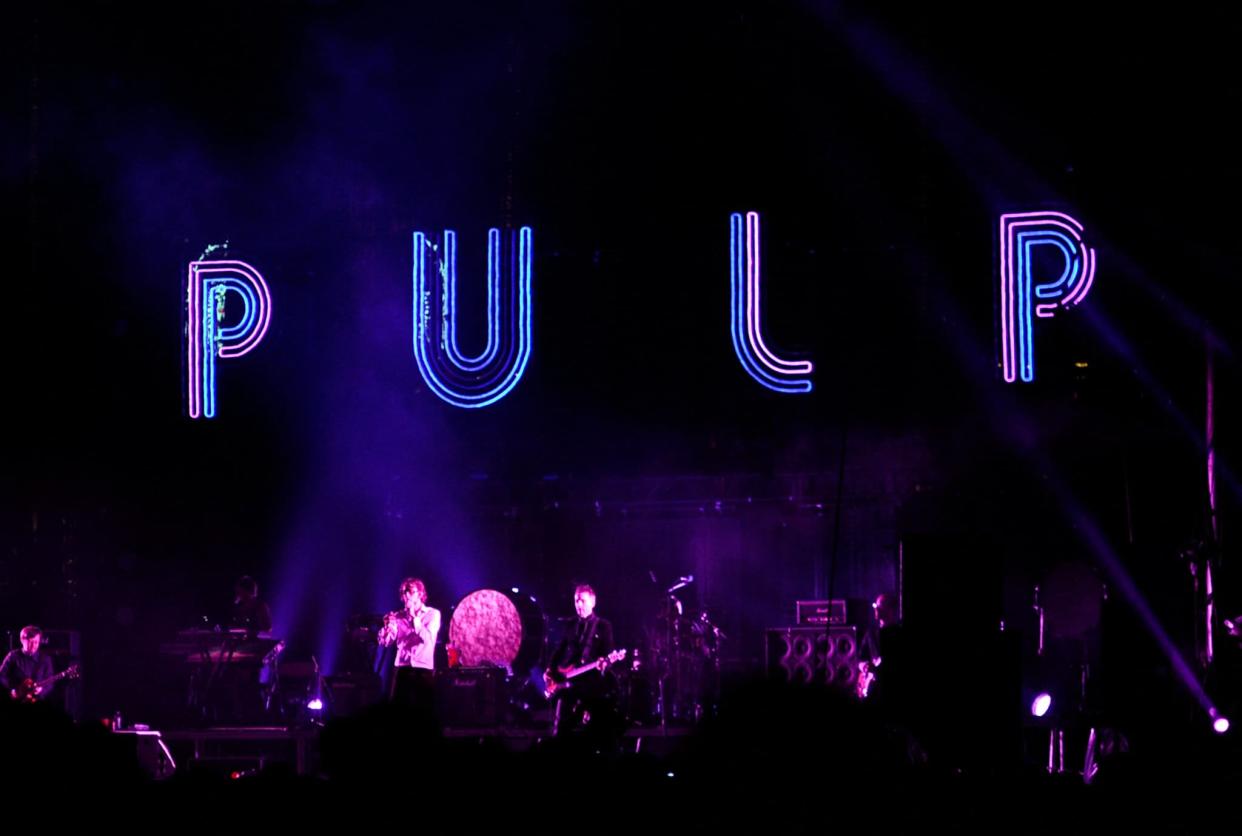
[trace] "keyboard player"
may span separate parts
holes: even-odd
[[[259,598],[259,588],[257,582],[251,576],[242,576],[235,584],[235,594],[228,625],[230,629],[243,629],[251,638],[270,635],[272,627],[272,615],[269,605]]]

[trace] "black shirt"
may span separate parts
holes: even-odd
[[[51,657],[41,651],[37,651],[33,656],[26,654],[23,650],[17,649],[9,653],[0,665],[0,679],[6,691],[13,691],[27,679],[37,682],[51,678],[55,674]],[[52,683],[46,684],[37,698],[41,700],[47,698],[52,690]]]
[[[561,667],[575,667],[589,662],[593,662],[613,651],[613,632],[611,624],[608,620],[593,614],[589,618],[583,619],[579,618],[559,644],[550,661],[549,667],[553,669]]]
[[[272,616],[271,611],[267,603],[257,598],[252,598],[235,602],[230,615],[229,624],[230,628],[241,628],[253,633],[269,632],[272,628]]]

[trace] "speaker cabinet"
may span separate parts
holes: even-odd
[[[438,672],[436,679],[436,700],[439,717],[444,726],[451,728],[469,728],[493,726],[500,721],[505,670],[487,666],[486,668],[457,668]]]
[[[771,628],[766,631],[765,654],[765,669],[770,678],[793,683],[821,683],[842,688],[852,688],[857,676],[858,650],[856,632],[854,626],[831,626],[826,629],[822,627]]]

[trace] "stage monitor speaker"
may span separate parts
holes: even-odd
[[[151,730],[126,730],[113,731],[113,739],[121,743],[127,751],[132,753],[141,772],[150,779],[163,780],[173,777],[177,769],[176,761],[159,731]]]

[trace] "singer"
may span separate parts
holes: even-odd
[[[390,698],[395,702],[428,711],[433,708],[434,686],[434,649],[441,622],[441,611],[426,605],[427,593],[424,581],[411,577],[403,580],[398,589],[403,608],[387,614],[377,637],[379,644],[385,647],[396,645],[395,670]]]

